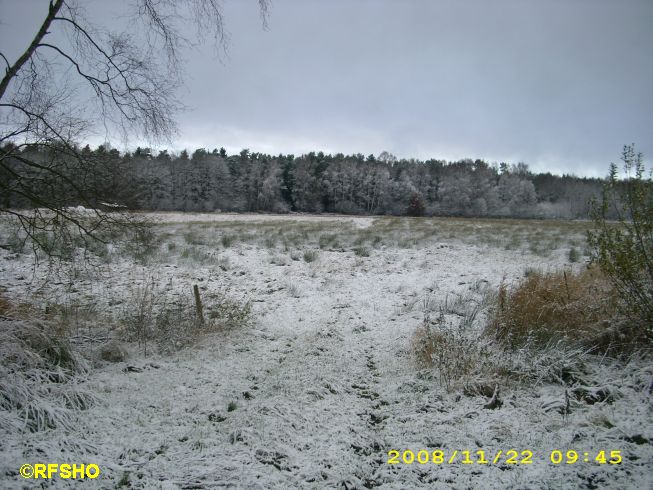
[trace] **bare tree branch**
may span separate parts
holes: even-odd
[[[196,28],[196,38],[201,42],[207,37],[224,50],[227,40],[220,0],[136,0],[136,14],[133,19],[131,32],[110,32],[96,28],[86,17],[75,0],[51,0],[43,22],[24,52],[13,64],[0,52],[6,66],[0,85],[0,212],[14,216],[34,245],[50,255],[54,252],[40,234],[46,233],[65,241],[70,238],[69,226],[88,239],[100,240],[107,230],[139,226],[138,221],[123,211],[109,213],[99,208],[98,203],[102,197],[97,174],[110,175],[109,157],[100,157],[78,146],[80,139],[98,125],[104,126],[106,138],[117,133],[126,141],[134,136],[153,141],[170,138],[176,131],[174,114],[182,108],[174,93],[181,83],[181,50],[192,45],[183,30],[190,21]],[[263,26],[267,26],[268,0],[258,0]],[[70,208],[80,204],[91,211],[80,218]],[[63,39],[49,35],[51,31],[64,35]],[[31,209],[16,209],[16,202]]]
[[[5,62],[7,66],[5,72],[6,75],[11,67],[9,62],[5,56],[2,52],[0,52],[0,56]]]
[[[63,4],[65,0],[58,0],[53,4],[51,1],[49,8],[48,14],[45,19],[39,30],[27,49],[18,59],[14,64],[8,68],[5,75],[0,83],[0,99],[1,101],[11,81],[23,66],[32,56],[38,44],[46,34],[50,25]]]

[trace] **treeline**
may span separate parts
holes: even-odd
[[[588,218],[590,197],[600,196],[603,180],[595,179],[532,173],[525,164],[490,164],[482,160],[467,159],[458,161],[398,159],[385,151],[378,156],[311,153],[299,156],[281,154],[276,156],[242,150],[239,154],[229,156],[223,148],[210,151],[199,149],[190,154],[184,150],[178,155],[138,148],[134,153],[124,153],[101,146],[93,150],[87,146],[74,154],[62,150],[58,155],[34,145],[21,148],[5,146],[0,171],[0,198],[5,208],[41,206],[35,195],[43,198],[70,199],[69,205],[120,204],[132,209],[172,211],[300,212],[362,214],[570,218]],[[83,189],[90,202],[81,202],[75,189]],[[56,170],[56,178],[46,178],[46,170]],[[31,187],[31,193],[20,192],[26,186]]]

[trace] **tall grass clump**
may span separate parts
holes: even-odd
[[[499,406],[499,390],[512,385],[525,383],[529,386],[545,383],[572,385],[579,389],[594,391],[591,373],[587,369],[591,349],[581,346],[575,346],[564,343],[524,344],[516,350],[488,335],[488,330],[467,327],[442,311],[432,320],[428,315],[411,337],[411,350],[419,369],[432,369],[437,373],[439,384],[449,392],[460,388],[465,395],[491,398],[485,408],[495,408]],[[610,395],[612,390],[605,390]]]
[[[477,325],[489,303],[490,297],[486,289],[477,284],[474,290],[450,300],[448,296],[442,301],[436,301],[430,296],[425,297],[422,302],[424,317],[422,324],[416,329],[412,337],[412,351],[420,368],[436,368],[440,383],[448,392],[458,385],[468,386],[477,384],[480,380],[491,383],[497,379],[501,370],[501,363],[496,360],[497,354],[489,340],[483,336]]]
[[[0,382],[0,431],[15,432],[36,432],[53,428],[73,429],[78,410],[84,410],[92,406],[96,401],[95,396],[78,382],[78,377],[88,371],[86,362],[64,337],[53,334],[54,327],[44,321],[33,319],[34,311],[24,318],[14,317],[14,312],[9,302],[0,298]]]
[[[412,337],[412,351],[416,357],[417,363],[421,368],[437,368],[440,385],[449,391],[461,380],[467,385],[470,379],[478,377],[484,372],[489,372],[483,362],[489,357],[484,354],[489,345],[472,332],[466,332],[445,319],[444,313],[432,320],[428,317],[415,331]]]
[[[232,246],[236,240],[236,236],[231,234],[226,234],[222,235],[221,240],[222,245],[224,248],[228,248]]]
[[[640,339],[638,332],[631,329],[620,312],[620,298],[607,278],[598,267],[590,267],[578,273],[567,271],[546,272],[534,271],[511,288],[502,283],[499,288],[496,305],[485,332],[503,344],[512,348],[545,348],[553,346],[582,347],[594,352],[619,352],[636,346]]]
[[[590,259],[602,269],[618,292],[626,313],[633,325],[640,329],[649,342],[653,339],[653,170],[647,174],[641,153],[635,152],[634,145],[626,145],[622,153],[625,177],[622,181],[618,179],[618,171],[615,164],[611,165],[608,179],[604,187],[601,200],[592,204],[592,216],[595,229],[588,232],[588,242],[591,249]],[[608,218],[616,213],[617,223],[611,223]]]

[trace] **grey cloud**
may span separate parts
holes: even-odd
[[[310,149],[377,154],[384,149],[403,157],[444,158],[480,157],[492,161],[525,161],[539,171],[573,172],[584,175],[604,175],[609,162],[617,160],[622,145],[634,141],[643,152],[653,154],[653,31],[653,3],[648,0],[456,0],[441,1],[345,0],[275,0],[271,7],[268,31],[262,29],[255,1],[225,1],[225,17],[230,35],[229,54],[220,62],[210,46],[201,46],[186,55],[187,87],[179,93],[192,110],[179,116],[181,133],[176,145],[243,147],[274,153],[301,153]],[[13,15],[23,10],[34,16],[33,5],[3,2],[2,9]],[[12,25],[3,26],[2,44],[11,43]],[[95,2],[93,9],[106,8]]]

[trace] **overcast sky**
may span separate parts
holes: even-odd
[[[186,52],[186,85],[178,95],[190,109],[179,116],[180,133],[173,148],[224,147],[233,152],[243,148],[275,154],[315,151],[375,154],[385,150],[404,158],[481,158],[491,161],[527,162],[533,170],[603,176],[610,162],[617,161],[623,144],[634,142],[650,161],[653,150],[653,0],[273,0],[269,15],[269,30],[262,29],[256,0],[224,0],[225,22],[230,35],[229,55],[220,62],[209,45]],[[0,51],[14,53],[23,51],[45,14],[48,4],[42,0],[0,0]],[[95,23],[109,25],[105,2],[79,0]]]

